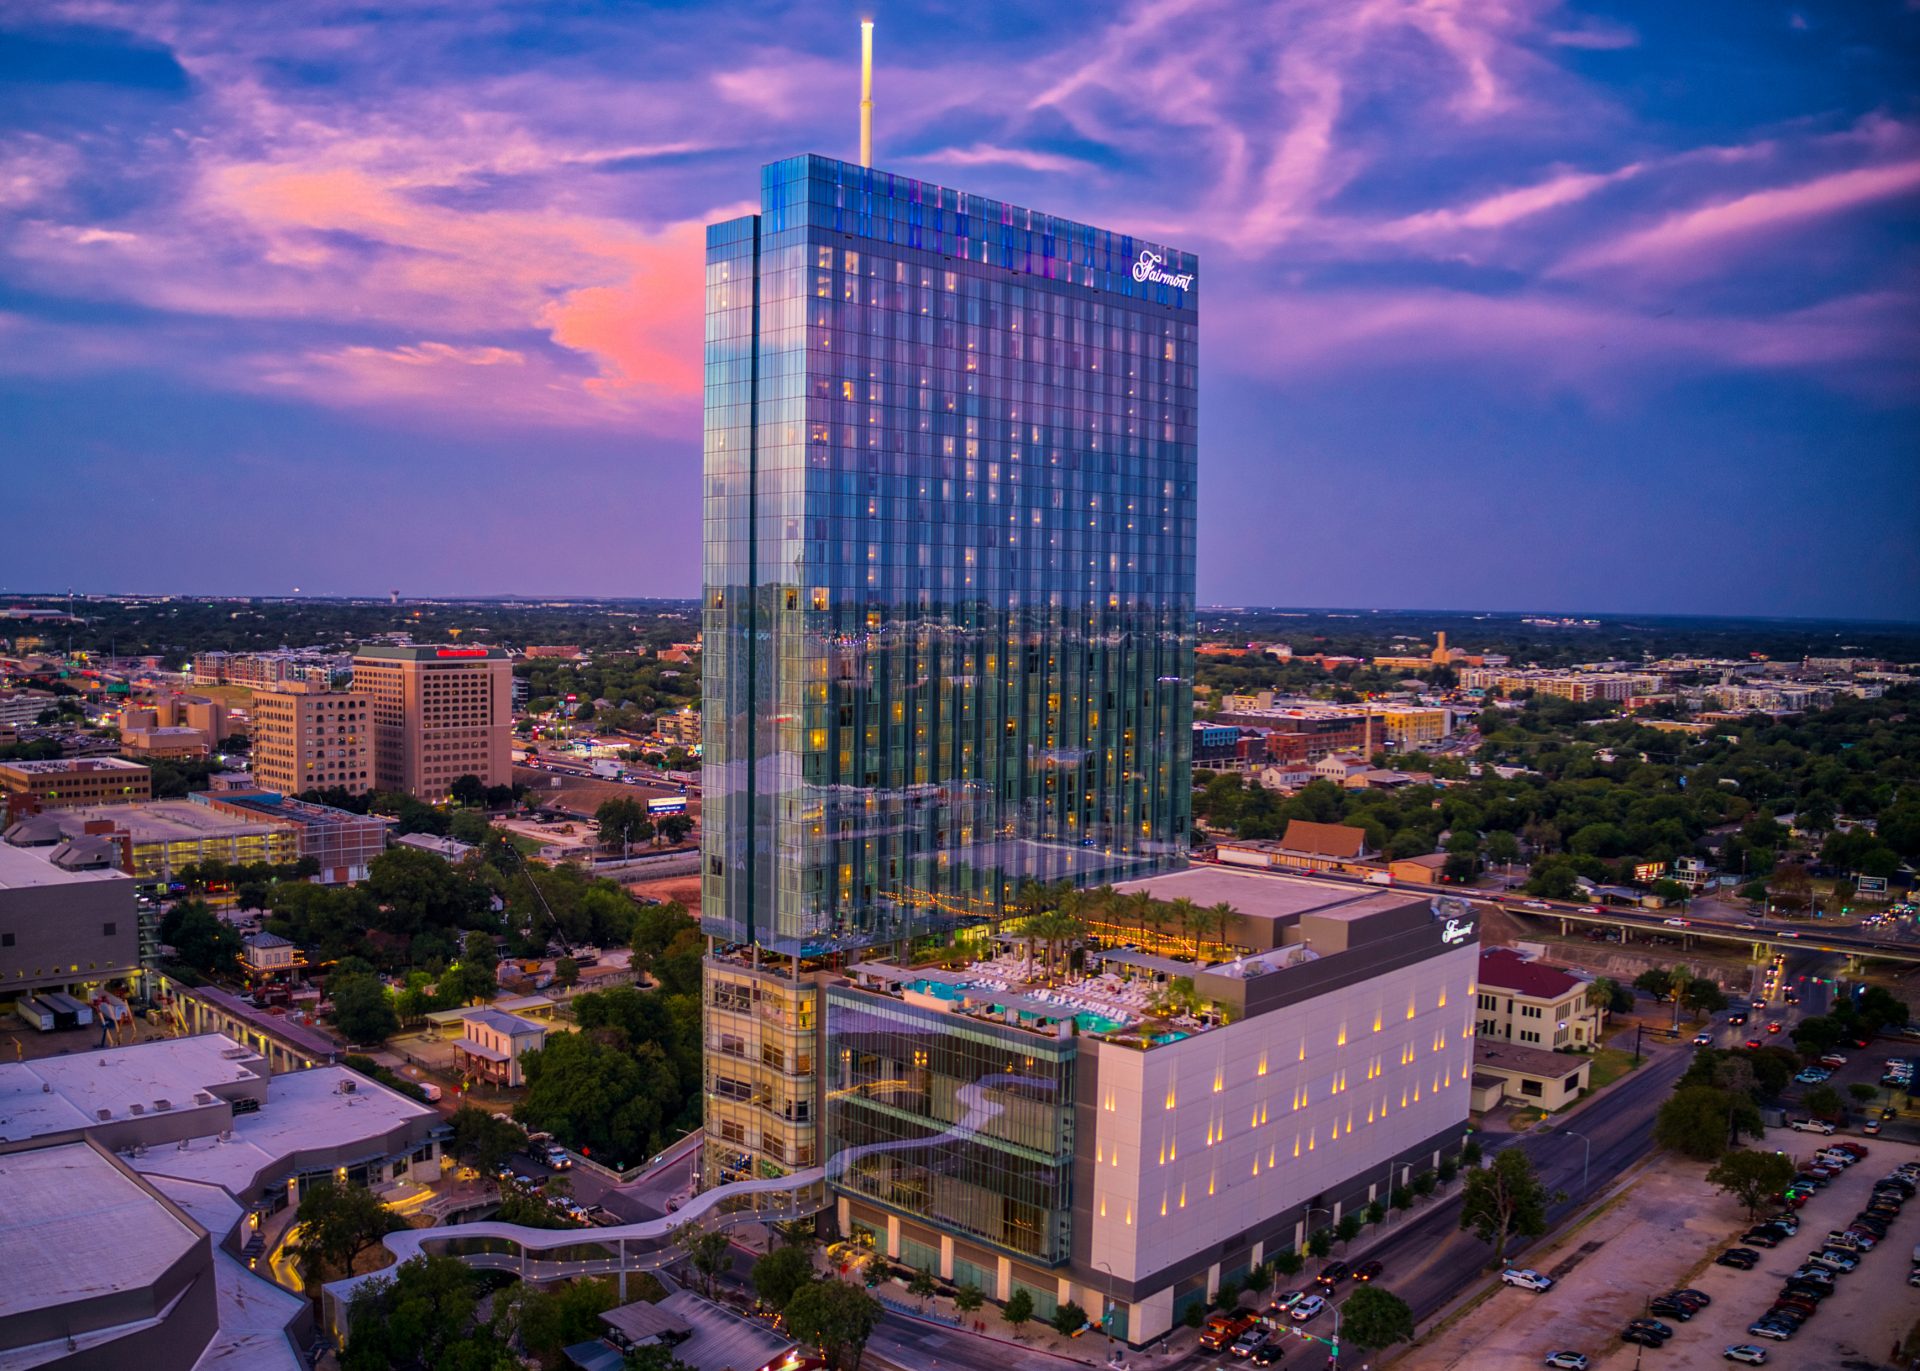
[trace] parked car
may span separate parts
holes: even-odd
[[[1782,1239],[1778,1234],[1760,1229],[1754,1229],[1742,1234],[1742,1241],[1758,1247],[1770,1249],[1778,1247]]]
[[[1874,1119],[1866,1122],[1863,1126],[1862,1130],[1865,1135],[1870,1136],[1878,1136],[1881,1131],[1882,1125],[1880,1119]]]
[[[1709,1306],[1712,1302],[1712,1297],[1703,1291],[1692,1288],[1681,1288],[1670,1292],[1672,1298],[1686,1299],[1703,1308]]]
[[[1844,1054],[1834,1053],[1829,1053],[1821,1056],[1819,1060],[1822,1065],[1837,1068],[1847,1066],[1849,1059]]]
[[[1735,1247],[1722,1252],[1715,1260],[1715,1264],[1743,1270],[1751,1270],[1760,1260],[1758,1253],[1748,1248]]]
[[[1822,1249],[1809,1255],[1808,1261],[1835,1271],[1850,1272],[1858,1267],[1858,1257],[1845,1252],[1828,1249]]]
[[[1746,1331],[1751,1335],[1782,1341],[1790,1339],[1795,1331],[1793,1327],[1774,1320],[1763,1319],[1749,1326]]]
[[[1587,1371],[1588,1359],[1585,1355],[1574,1351],[1556,1351],[1548,1353],[1544,1360],[1544,1365],[1550,1368],[1555,1368],[1559,1371]]]
[[[1623,1342],[1650,1348],[1664,1347],[1665,1339],[1647,1329],[1628,1326],[1620,1335]]]
[[[1722,1354],[1725,1360],[1752,1365],[1764,1365],[1769,1357],[1766,1349],[1752,1344],[1736,1344],[1726,1348]]]
[[[1638,1318],[1630,1321],[1627,1326],[1631,1329],[1641,1329],[1649,1332],[1662,1339],[1671,1338],[1674,1332],[1672,1327],[1656,1319],[1650,1318]]]
[[[1825,1120],[1810,1118],[1795,1119],[1789,1126],[1796,1131],[1817,1133],[1830,1136],[1835,1132],[1835,1125]]]
[[[1651,1314],[1666,1318],[1675,1318],[1683,1322],[1690,1321],[1696,1311],[1695,1307],[1687,1302],[1665,1297],[1652,1299],[1648,1307]]]
[[[1544,1292],[1551,1289],[1555,1283],[1553,1279],[1530,1269],[1509,1268],[1502,1273],[1501,1280],[1508,1285],[1539,1292]]]

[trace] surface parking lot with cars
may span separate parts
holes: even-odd
[[[1553,1277],[1552,1289],[1542,1292],[1502,1285],[1467,1314],[1423,1339],[1396,1359],[1396,1371],[1513,1371],[1541,1367],[1555,1351],[1585,1356],[1592,1371],[1631,1371],[1639,1353],[1644,1368],[1727,1369],[1732,1346],[1758,1346],[1765,1358],[1749,1364],[1829,1370],[1857,1358],[1878,1366],[1920,1315],[1920,1291],[1909,1287],[1910,1257],[1920,1238],[1920,1199],[1909,1200],[1875,1249],[1860,1256],[1856,1270],[1834,1274],[1833,1290],[1790,1341],[1775,1341],[1748,1331],[1830,1230],[1843,1229],[1866,1207],[1875,1185],[1904,1163],[1920,1161],[1920,1148],[1849,1133],[1826,1137],[1773,1128],[1749,1146],[1782,1151],[1802,1164],[1837,1140],[1865,1144],[1869,1156],[1819,1187],[1798,1212],[1798,1234],[1770,1250],[1739,1241],[1749,1227],[1745,1209],[1704,1182],[1705,1165],[1665,1157],[1639,1173],[1597,1217],[1514,1263]],[[1658,1348],[1635,1348],[1620,1337],[1629,1321],[1648,1317],[1648,1301],[1674,1290],[1696,1290],[1711,1300],[1688,1319],[1658,1316],[1674,1333]],[[1735,1246],[1755,1247],[1757,1260],[1751,1271],[1715,1265],[1716,1256]]]
[[[1713,1301],[1687,1321],[1664,1315],[1659,1320],[1674,1330],[1658,1354],[1661,1367],[1727,1366],[1729,1347],[1758,1347],[1766,1353],[1763,1362],[1744,1357],[1743,1361],[1784,1367],[1827,1366],[1852,1355],[1878,1364],[1913,1319],[1917,1301],[1908,1281],[1920,1217],[1913,1201],[1889,1225],[1886,1239],[1858,1256],[1855,1270],[1833,1272],[1830,1294],[1814,1303],[1816,1310],[1787,1341],[1753,1333],[1749,1328],[1771,1308],[1793,1273],[1807,1266],[1809,1255],[1822,1250],[1829,1231],[1844,1230],[1869,1201],[1875,1186],[1903,1163],[1920,1161],[1920,1149],[1856,1137],[1846,1140],[1866,1145],[1868,1156],[1826,1181],[1797,1212],[1799,1231],[1770,1250],[1741,1242],[1742,1223],[1700,1257],[1711,1264],[1697,1271],[1674,1273],[1675,1283],[1697,1288]],[[1758,1146],[1776,1147],[1803,1162],[1831,1140],[1772,1130]],[[1597,1367],[1632,1367],[1636,1349],[1615,1339],[1593,1363]],[[1742,1245],[1756,1251],[1759,1260],[1749,1271],[1711,1263],[1720,1252]]]

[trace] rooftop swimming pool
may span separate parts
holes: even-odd
[[[906,983],[903,988],[949,1002],[959,1002],[968,997],[968,987],[958,987],[945,982],[923,979]],[[1123,1021],[1083,1010],[1072,1017],[1081,1032],[1092,1034],[1109,1034],[1121,1031],[1127,1026]],[[1032,1021],[1035,1017],[1022,1011],[1020,1017],[1023,1023]],[[1184,1034],[1163,1035],[1169,1040],[1187,1036]],[[1000,1005],[989,1006],[991,1012],[1000,1013]]]

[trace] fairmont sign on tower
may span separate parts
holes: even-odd
[[[1182,290],[1191,289],[1194,279],[1193,273],[1171,273],[1162,269],[1166,259],[1152,250],[1143,248],[1138,259],[1132,268],[1132,278],[1137,282],[1163,283]]]

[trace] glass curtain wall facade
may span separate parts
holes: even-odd
[[[1068,1259],[1071,1238],[1071,1170],[1074,1148],[1074,1038],[1047,1038],[1017,1028],[1000,1029],[840,986],[827,990],[827,1125],[832,1152],[826,1179],[836,1188],[1040,1264],[1053,1265]]]
[[[1023,880],[1127,880],[1181,863],[1188,843],[1197,403],[1197,264],[1191,254],[960,192],[812,155],[764,167],[761,213],[708,229],[705,448],[703,926],[718,939],[812,956],[998,915]]]

